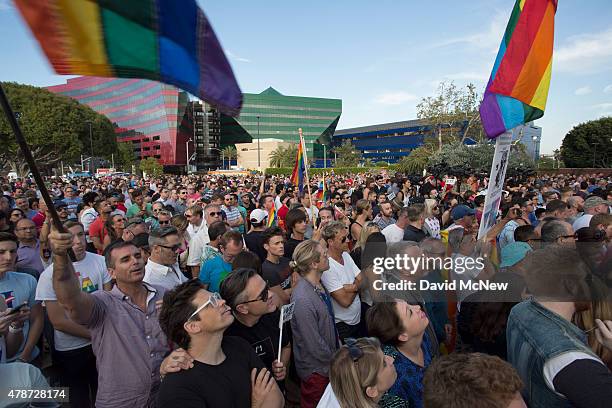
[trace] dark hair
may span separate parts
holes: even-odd
[[[14,234],[7,232],[0,232],[0,242],[11,241],[18,245],[18,239]]]
[[[132,242],[128,241],[119,240],[114,242],[113,242],[106,247],[103,254],[105,259],[105,261],[107,268],[114,268],[115,262],[112,256],[112,252],[115,250],[124,248],[130,246],[137,247]]]
[[[243,301],[243,296],[240,296],[245,290],[248,283],[249,279],[257,274],[257,270],[247,267],[238,267],[240,268],[233,269],[231,273],[221,282],[220,291],[221,296],[232,309],[235,309],[238,304]]]
[[[227,230],[227,225],[222,221],[216,221],[209,226],[208,230],[209,240],[214,241],[224,234]]]
[[[536,208],[535,213],[536,218],[538,218],[543,214],[547,211],[546,210],[545,208]]]
[[[386,239],[384,235],[380,232],[372,232],[366,240],[364,248],[361,255],[361,267],[366,268],[374,264],[374,258],[384,258],[386,255]]]
[[[367,329],[370,336],[376,337],[384,344],[396,346],[400,344],[399,337],[402,333],[404,329],[400,318],[397,312],[396,306],[397,302],[392,299],[386,299],[383,301],[375,303],[367,310],[366,317]]]
[[[275,191],[277,195],[281,193],[283,190],[284,188],[285,190],[285,185],[283,184],[278,184],[275,189]]]
[[[269,194],[263,194],[259,199],[259,208],[261,208],[263,209],[265,202],[268,197],[273,198],[273,196]]]
[[[535,228],[531,225],[521,225],[516,228],[514,232],[514,240],[518,242],[527,242],[527,241],[535,236]]]
[[[275,236],[280,236],[284,237],[284,233],[282,229],[281,228],[276,226],[272,226],[263,231],[262,238],[262,244],[268,244],[270,239]]]
[[[92,205],[96,200],[98,196],[98,193],[91,191],[92,192],[85,193],[82,198],[82,201],[85,205],[92,206]]]
[[[521,379],[513,367],[507,362],[498,357],[482,353],[452,353],[433,360],[431,364],[426,371],[423,381],[424,392],[423,397],[424,405],[428,408],[445,408],[449,406],[477,408],[491,408],[506,407],[523,386]]]
[[[306,222],[307,220],[307,216],[303,210],[297,209],[288,210],[285,220],[286,229],[289,234],[292,233],[294,226],[298,223],[303,221]]]
[[[569,208],[569,205],[565,202],[558,199],[556,199],[547,203],[546,208],[546,212],[548,213],[552,213],[559,210],[565,210]]]
[[[261,259],[255,254],[247,250],[243,250],[237,255],[232,262],[232,271],[236,269],[243,268],[248,268],[253,269],[260,275],[262,274]]]
[[[198,308],[192,303],[199,290],[204,289],[202,282],[196,278],[183,283],[168,291],[164,295],[163,302],[158,319],[160,327],[163,331],[169,340],[175,343],[182,348],[186,350],[190,347],[190,338],[184,327],[185,323],[191,314]],[[199,320],[199,316],[195,315],[192,320]]]
[[[0,219],[6,219],[8,218],[6,213],[2,210],[0,210]]]
[[[131,194],[131,197],[134,198],[142,196],[143,194],[142,190],[138,189],[134,189]]]

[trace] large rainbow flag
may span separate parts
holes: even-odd
[[[482,123],[488,138],[494,138],[519,125],[543,117],[551,78],[554,35],[554,19],[557,8],[558,0],[517,0],[515,4],[496,58],[480,109]]]
[[[238,115],[242,104],[242,94],[229,63],[207,18],[194,0],[17,0],[13,0],[35,36],[53,67],[58,74],[82,75],[106,77],[142,78],[164,82],[177,86],[232,115]]]
[[[303,142],[300,136],[300,141],[297,152],[295,162],[290,180],[294,186],[298,186],[300,193],[303,193],[304,182],[305,162],[305,158],[303,148]]]

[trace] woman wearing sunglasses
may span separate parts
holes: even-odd
[[[349,337],[346,342],[335,354],[331,364],[330,373],[330,383],[317,407],[324,408],[371,408],[378,407],[378,402],[385,393],[396,381],[397,375],[393,362],[393,358],[382,353],[380,342],[375,338],[361,338],[356,340]]]
[[[104,249],[113,242],[117,241],[122,238],[123,233],[125,228],[125,219],[123,215],[119,214],[112,215],[106,222],[105,227],[108,232],[104,239]]]
[[[425,202],[425,214],[424,212],[425,220],[423,225],[423,229],[427,235],[437,239],[441,239],[440,230],[441,230],[439,216],[440,218],[440,208],[437,200],[433,199],[426,199]]]

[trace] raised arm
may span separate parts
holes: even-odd
[[[72,263],[67,254],[67,250],[72,247],[73,238],[71,233],[60,233],[54,229],[49,236],[49,242],[53,252],[53,286],[59,303],[62,305],[69,315],[71,320],[77,323],[82,324],[88,321],[91,315],[93,308],[93,299],[90,295],[80,290],[78,278],[75,273]]]

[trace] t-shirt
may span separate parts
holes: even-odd
[[[199,278],[204,284],[208,284],[208,290],[212,292],[218,292],[222,281],[232,271],[232,266],[224,260],[222,256],[219,256],[205,262],[200,269]]]
[[[326,388],[316,408],[341,408],[338,400],[332,388],[331,383],[329,383]]]
[[[343,252],[342,257],[344,266],[329,256],[329,269],[323,273],[321,280],[326,289],[331,293],[343,288],[344,284],[353,284],[357,276],[361,273],[360,269],[356,266],[353,260],[348,252]],[[350,306],[346,308],[337,303],[332,295],[332,304],[335,316],[335,323],[342,322],[351,325],[357,325],[360,321],[360,315],[361,311],[360,296],[357,294]]]
[[[226,358],[220,365],[210,365],[194,360],[194,367],[190,369],[168,374],[161,383],[158,395],[158,407],[204,408],[234,408],[251,406],[251,370],[256,367],[257,371],[265,367],[247,341],[237,337],[225,336],[222,341],[221,347]]]
[[[265,261],[267,254],[263,246],[263,231],[252,231],[246,234],[244,238],[246,246],[249,250],[257,255],[260,259],[262,263]]]
[[[102,244],[104,242],[104,238],[109,234],[105,226],[105,223],[100,216],[93,222],[91,224],[89,228],[89,235],[90,239],[96,236]],[[101,254],[101,251],[98,250],[98,253]]]
[[[14,308],[25,303],[31,308],[36,304],[35,296],[37,283],[35,278],[28,274],[16,272],[6,272],[2,278],[0,275],[0,294],[4,299],[5,304],[9,308]],[[19,348],[18,352],[11,358],[6,360],[10,362],[20,356],[26,343],[29,331],[29,320],[26,320],[23,327],[23,341]],[[39,352],[38,348],[34,347],[31,354],[32,359],[36,358]]]
[[[78,206],[82,201],[83,200],[79,197],[76,197],[72,198],[64,198],[63,201],[66,204],[68,212],[68,218],[72,220],[76,220],[77,218],[77,210]]]
[[[103,285],[110,282],[111,278],[106,267],[104,257],[99,255],[87,252],[84,259],[73,263],[74,268],[78,278],[80,287],[83,292],[92,293],[103,289]],[[57,297],[52,283],[53,269],[53,264],[52,264],[44,270],[40,277],[36,290],[36,301],[56,301]],[[91,344],[90,340],[68,334],[58,330],[54,330],[54,334],[55,348],[59,351],[64,351],[75,350]],[[69,318],[67,312],[65,317]]]
[[[254,351],[268,369],[271,370],[273,361],[278,358],[278,343],[280,332],[279,326],[280,312],[276,311],[265,315],[253,326],[248,328],[236,319],[231,326],[227,328],[223,336],[236,336],[248,341]],[[281,348],[285,347],[290,343],[289,323],[285,323],[283,330],[283,336]]]
[[[283,290],[291,287],[291,270],[289,264],[289,259],[280,256],[278,264],[273,263],[267,259],[262,263],[262,278],[272,287],[280,285]]]
[[[291,237],[289,237],[285,243],[284,246],[284,257],[291,260],[296,247],[301,243],[305,241],[301,240],[298,240]]]
[[[403,240],[404,234],[404,230],[395,224],[391,224],[383,229],[381,232],[385,237],[387,244],[399,242]]]

